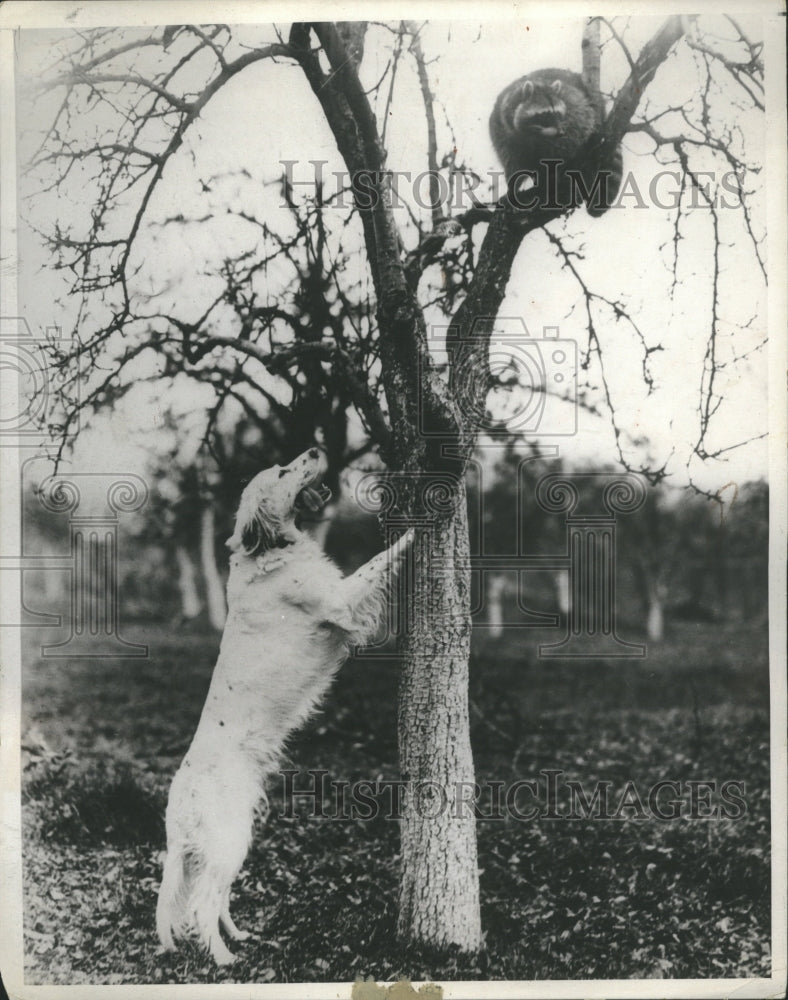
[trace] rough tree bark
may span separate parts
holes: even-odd
[[[463,484],[452,499],[452,511],[436,519],[429,530],[419,534],[413,553],[412,620],[400,647],[403,657],[398,716],[401,778],[407,783],[401,831],[402,863],[399,899],[398,932],[401,937],[439,945],[456,944],[467,950],[477,950],[482,944],[479,902],[475,816],[467,797],[475,779],[469,731],[468,694],[468,668],[471,628],[467,503]]]

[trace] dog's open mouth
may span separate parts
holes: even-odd
[[[295,505],[296,510],[300,512],[309,511],[315,513],[319,511],[328,503],[332,496],[332,490],[324,484],[317,486],[313,484],[302,489],[296,496]]]

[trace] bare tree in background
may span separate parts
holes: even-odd
[[[232,402],[247,413],[272,413],[310,440],[316,432],[326,440],[335,465],[347,460],[346,424],[335,414],[355,413],[371,450],[397,475],[394,512],[416,525],[408,632],[402,637],[399,737],[402,778],[453,794],[453,789],[474,783],[467,700],[470,617],[469,541],[464,476],[490,388],[488,341],[522,240],[540,233],[577,282],[588,331],[586,365],[600,377],[623,463],[628,463],[606,373],[603,330],[618,322],[641,344],[646,381],[650,355],[664,345],[648,343],[622,301],[595,293],[584,277],[581,254],[565,242],[560,215],[479,204],[454,219],[436,196],[431,211],[397,218],[391,206],[385,135],[397,73],[413,70],[422,94],[427,160],[420,166],[432,171],[435,195],[439,171],[469,171],[439,140],[428,53],[422,51],[421,26],[408,22],[373,29],[389,46],[385,75],[369,89],[358,76],[370,30],[365,23],[297,23],[276,32],[270,45],[249,45],[250,32],[219,25],[73,32],[55,47],[42,90],[57,95],[57,112],[32,163],[45,188],[65,194],[76,177],[85,198],[81,214],[55,219],[42,233],[61,267],[74,274],[73,290],[84,298],[74,338],[65,349],[52,345],[62,404],[61,442],[67,440],[80,412],[103,407],[129,389],[144,357],[157,359],[144,378],[196,381],[213,389],[213,415]],[[271,76],[296,67],[314,94],[314,115],[326,122],[350,176],[372,196],[337,219],[323,190],[297,202],[284,185],[292,214],[288,227],[238,207],[227,207],[259,232],[257,245],[222,262],[220,291],[206,310],[181,300],[164,309],[162,290],[139,287],[140,249],[161,179],[188,147],[185,141],[211,100],[236,78],[266,60]],[[624,53],[626,69],[618,79],[596,153],[601,158],[633,131],[649,137],[656,165],[675,165],[683,189],[695,187],[708,202],[712,280],[707,349],[700,382],[697,454],[707,457],[706,435],[718,403],[720,293],[727,263],[720,214],[697,173],[709,166],[733,172],[743,229],[760,264],[762,235],[748,208],[749,163],[736,117],[764,109],[760,49],[731,18],[688,19],[671,16],[638,51],[630,51],[627,19],[599,22],[585,40],[585,78],[595,80],[608,52]],[[398,927],[402,938],[475,951],[482,944],[475,822],[472,810],[418,808],[405,800]],[[661,67],[679,54],[695,70],[667,107],[648,102],[649,86]],[[442,307],[456,340],[446,366],[434,361],[425,313]],[[678,282],[685,215],[674,210],[674,251]],[[309,282],[326,306],[319,316],[306,305]],[[262,288],[273,273],[282,292],[272,305]],[[360,232],[364,263],[355,255],[353,239]],[[656,482],[665,470],[642,468]],[[486,228],[480,248],[473,241]]]

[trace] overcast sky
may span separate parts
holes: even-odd
[[[139,287],[171,287],[173,298],[192,303],[196,314],[218,287],[205,278],[206,261],[216,262],[247,244],[252,234],[225,207],[252,209],[275,224],[284,224],[276,185],[263,185],[281,175],[283,160],[297,160],[296,176],[307,181],[314,175],[310,160],[327,161],[326,172],[342,169],[334,140],[299,69],[268,62],[252,66],[216,95],[191,131],[150,206],[151,223],[176,214],[198,218],[214,210],[216,219],[186,227],[154,227],[138,245]],[[651,357],[657,391],[648,397],[642,381],[640,347],[629,328],[597,315],[612,390],[622,427],[644,440],[655,465],[666,460],[676,486],[687,482],[687,463],[698,432],[698,392],[708,333],[711,286],[711,221],[703,207],[690,211],[681,248],[680,287],[671,299],[671,215],[659,206],[637,207],[635,198],[595,222],[580,210],[565,225],[573,246],[585,245],[582,272],[595,292],[626,303],[649,343],[665,348]],[[552,65],[579,71],[582,19],[517,22],[432,22],[421,34],[433,90],[438,98],[439,158],[456,141],[457,157],[485,177],[498,169],[486,122],[497,94],[508,82],[533,69]],[[709,451],[755,437],[767,430],[767,351],[759,348],[766,335],[765,292],[751,248],[745,240],[739,211],[720,212],[725,242],[719,349],[726,366],[717,383],[724,400],[709,434]],[[543,234],[536,232],[524,240],[500,315],[521,318],[534,338],[546,327],[558,328],[561,340],[576,342],[581,355],[587,343],[585,315],[576,285],[562,268]],[[105,418],[78,445],[76,463],[80,468],[139,469],[147,449],[155,447],[162,406],[147,389]],[[35,328],[72,325],[74,304],[62,299],[63,284],[25,226],[20,231],[20,310]],[[414,74],[404,65],[398,75],[386,137],[391,170],[423,170],[426,130]],[[758,440],[705,467],[692,460],[692,478],[706,488],[759,477],[767,472],[767,443]],[[576,436],[551,440],[571,462],[611,462],[615,456],[610,422],[581,413]],[[696,84],[689,58],[670,60],[647,93],[655,107],[683,100]],[[36,79],[59,43],[59,35],[26,30],[18,41],[20,79]],[[89,210],[90,186],[73,189],[67,202],[41,197],[23,206],[36,225],[45,225],[54,212],[69,220]],[[627,139],[624,164],[644,193],[658,168],[643,137]],[[367,38],[362,81],[369,87],[379,79],[389,58],[391,34],[374,28]],[[730,105],[731,122],[744,132],[750,149],[763,150],[766,138],[762,118],[754,113],[743,116]],[[196,392],[178,400],[186,426],[199,427],[208,399]],[[609,46],[603,60],[603,85],[612,86],[627,74],[620,53]],[[34,129],[43,125],[52,105],[42,101],[33,112],[23,101],[17,123]],[[273,39],[269,25],[239,28],[238,39],[253,46]],[[659,18],[641,18],[632,37],[638,45],[658,27]],[[742,15],[738,20],[754,40],[763,36],[760,17]],[[753,200],[755,228],[764,226],[764,198]],[[600,399],[598,372],[591,366],[592,399]],[[20,132],[20,154],[26,153],[29,139]],[[200,183],[212,178],[210,194]],[[750,188],[763,182],[751,177]]]

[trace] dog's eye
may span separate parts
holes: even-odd
[[[280,470],[278,478],[280,479],[287,474],[290,470],[288,469],[283,469],[281,470]]]

